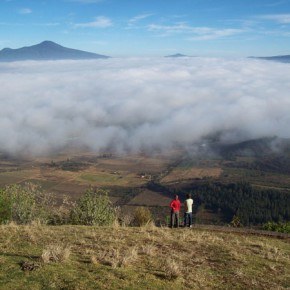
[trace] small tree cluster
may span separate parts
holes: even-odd
[[[272,231],[284,233],[290,233],[290,222],[284,222],[286,223],[279,222],[281,223],[270,222],[266,222],[268,223],[263,224],[262,230]]]
[[[93,225],[102,226],[107,225],[111,225],[115,221],[116,217],[116,212],[108,196],[107,190],[88,188],[85,193],[78,201],[71,211],[71,220],[73,224]]]
[[[46,222],[48,218],[48,214],[47,207],[51,202],[49,193],[43,193],[40,187],[31,183],[27,183],[24,185],[13,185],[7,186],[3,189],[0,189],[0,223],[4,223],[8,222],[13,221],[19,224],[26,224],[31,222],[34,220],[39,220],[42,222]]]
[[[55,225],[66,224],[74,224],[85,225],[102,226],[113,225],[116,220],[124,226],[134,225],[135,226],[143,226],[153,221],[152,215],[149,209],[144,207],[138,207],[135,211],[133,215],[122,214],[121,210],[113,206],[109,198],[107,190],[100,189],[88,188],[82,196],[75,202],[64,196],[62,204],[57,207],[50,194],[42,191],[40,187],[31,183],[23,185],[10,185],[0,190],[0,223],[7,223],[12,221],[18,224],[27,224],[36,220],[41,222]]]
[[[232,221],[230,222],[230,226],[234,227],[236,228],[241,227],[243,226],[240,220],[239,216],[235,215],[234,214]]]

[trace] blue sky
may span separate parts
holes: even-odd
[[[8,47],[15,48],[36,44],[44,40],[52,40],[64,46],[114,56],[162,56],[177,53],[201,56],[214,56],[241,57],[253,55],[260,56],[286,54],[290,54],[290,0],[57,0],[0,0],[0,48]]]

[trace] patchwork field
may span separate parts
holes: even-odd
[[[113,203],[124,208],[128,212],[133,212],[136,206],[146,206],[163,219],[168,212],[168,205],[174,193],[181,193],[181,199],[185,198],[185,194],[192,185],[208,181],[229,184],[235,182],[246,181],[256,188],[279,190],[290,193],[290,158],[287,149],[285,155],[278,154],[266,151],[258,151],[260,155],[248,154],[249,149],[245,150],[245,144],[233,148],[219,149],[218,153],[210,154],[190,155],[182,150],[174,150],[170,152],[151,155],[142,154],[120,155],[109,153],[97,154],[90,152],[80,152],[66,151],[57,155],[40,158],[16,158],[0,153],[0,187],[15,183],[20,184],[31,182],[38,184],[46,191],[56,194],[57,200],[61,200],[64,195],[76,200],[90,186],[108,189],[110,197]],[[220,219],[217,213],[212,213],[209,209],[199,208],[196,212],[196,219],[206,222],[213,222]],[[246,155],[241,152],[241,147],[246,151]],[[251,141],[249,148],[255,147]]]
[[[125,188],[133,188],[145,186],[150,180],[157,176],[167,168],[171,162],[171,157],[169,158],[162,156],[158,157],[134,156],[113,156],[110,154],[97,156],[91,153],[86,154],[72,155],[60,155],[53,158],[42,158],[27,160],[4,157],[0,158],[0,187],[16,183],[32,182],[41,185],[44,190],[60,194],[65,194],[74,197],[78,196],[89,186],[109,188],[114,187]]]

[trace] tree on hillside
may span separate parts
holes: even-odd
[[[108,196],[108,191],[101,189],[94,189],[91,187],[86,190],[84,195],[79,199],[71,211],[71,220],[73,224],[94,225],[102,226],[105,225],[111,225],[115,221],[116,217],[116,212]]]
[[[27,183],[23,185],[14,184],[16,185],[10,185],[0,190],[0,223],[5,223],[13,221],[19,224],[26,224],[31,222],[36,219],[42,222],[47,222],[48,216],[48,205],[51,205],[50,194],[42,192],[41,187],[31,183]]]

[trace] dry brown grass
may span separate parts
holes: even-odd
[[[139,254],[143,254],[150,257],[151,256],[153,256],[158,253],[157,248],[153,243],[147,243],[145,244],[140,246],[139,250]]]
[[[175,279],[181,276],[183,270],[180,264],[175,260],[171,258],[167,259],[165,259],[163,263],[161,268],[164,273],[166,278],[170,280]]]
[[[24,286],[23,276],[16,274],[19,269],[19,263],[42,261],[43,266],[33,272],[33,276],[26,277],[25,283],[36,281],[45,288],[46,283],[54,283],[58,289],[68,287],[75,289],[135,289],[210,289],[285,289],[289,288],[290,262],[290,244],[288,240],[234,233],[213,232],[209,230],[189,229],[178,229],[158,228],[151,224],[138,228],[132,228],[116,226],[112,227],[59,226],[52,227],[38,225],[22,226],[10,225],[1,226],[0,247],[0,289],[6,283],[10,283],[9,289],[21,289],[20,285]]]
[[[71,251],[70,247],[56,244],[52,244],[54,245],[48,245],[43,251],[41,256],[41,260],[44,264],[52,262],[64,262],[68,260],[71,253]]]
[[[135,246],[131,248],[122,248],[124,249],[117,248],[103,249],[98,251],[91,256],[91,259],[92,263],[97,264],[101,264],[108,265],[115,269],[115,268],[122,267],[129,267],[132,263],[138,259],[138,252]]]

